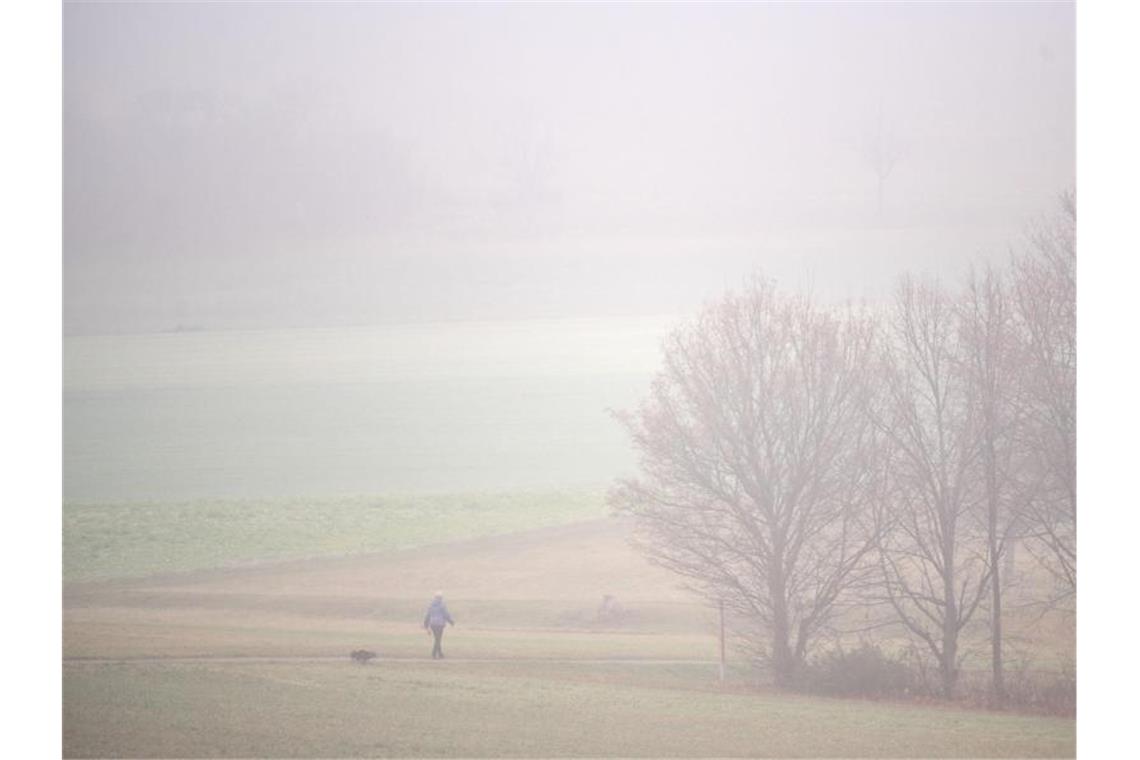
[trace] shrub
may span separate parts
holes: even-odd
[[[1006,675],[1006,706],[1019,709],[1027,709],[1048,714],[1070,716],[1076,713],[1076,676],[1074,664],[1066,661],[1058,672],[1048,671],[1033,671],[1026,669],[1016,669]]]
[[[808,692],[838,696],[885,697],[909,696],[917,691],[917,676],[906,663],[885,653],[876,645],[864,643],[856,649],[849,651],[835,649],[815,658],[802,669],[799,680],[799,687]]]

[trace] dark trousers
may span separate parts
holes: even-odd
[[[434,637],[434,646],[432,652],[432,659],[440,659],[444,657],[441,646],[441,642],[444,629],[444,625],[431,625],[431,631]]]

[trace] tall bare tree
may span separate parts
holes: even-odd
[[[975,477],[979,454],[977,442],[978,412],[973,390],[963,367],[961,341],[953,302],[940,287],[918,284],[904,277],[897,292],[883,366],[886,396],[874,417],[891,444],[892,458],[889,468],[888,525],[884,528],[880,556],[883,578],[881,590],[905,627],[923,642],[938,663],[943,695],[952,696],[958,675],[960,635],[985,596],[990,573],[976,512],[977,492]]]
[[[621,416],[641,457],[639,476],[619,482],[609,495],[612,507],[634,517],[640,543],[654,562],[685,577],[688,587],[759,625],[777,683],[792,683],[813,639],[833,622],[850,588],[868,580],[874,570],[875,520],[871,519],[881,468],[873,461],[879,450],[864,408],[873,389],[870,375],[876,334],[871,320],[853,313],[839,314],[817,310],[806,299],[780,296],[769,282],[755,281],[741,294],[730,294],[704,311],[694,324],[673,334],[665,346],[664,366],[639,410]]]
[[[1031,412],[1028,431],[1028,446],[1037,456],[1037,489],[1031,502],[1032,539],[1027,545],[1056,577],[1063,597],[1075,593],[1076,567],[1076,199],[1068,193],[1062,197],[1062,212],[1030,234],[1030,250],[1013,261],[1013,276],[1015,312],[1023,338],[1025,359],[1023,364]]]
[[[1002,564],[1018,526],[1025,493],[1023,474],[1025,455],[1022,431],[1025,409],[1022,396],[1022,378],[1020,348],[1011,301],[1002,275],[991,267],[980,274],[972,272],[965,286],[958,317],[963,345],[962,358],[965,375],[976,404],[976,428],[986,547],[986,560],[990,576],[992,696],[996,706],[1005,700],[1003,657],[1003,587]]]

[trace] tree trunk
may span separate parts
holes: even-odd
[[[942,689],[943,697],[947,699],[953,698],[957,675],[956,669],[958,638],[957,631],[948,617],[944,624],[942,655],[940,665],[940,673],[942,681]],[[953,601],[949,606],[954,606]]]
[[[1004,675],[1002,653],[1002,595],[998,532],[999,492],[997,476],[996,454],[994,441],[995,413],[991,406],[987,411],[986,419],[987,435],[985,442],[985,458],[987,501],[987,533],[991,590],[992,596],[991,624],[992,700],[993,706],[1000,707],[1004,701]]]
[[[992,656],[993,678],[993,703],[996,708],[1003,705],[1005,697],[1004,675],[1002,649],[1002,604],[1000,584],[999,563],[995,557],[992,571],[991,582],[993,590],[992,603]]]
[[[989,452],[991,460],[987,462],[989,495],[988,516],[988,534],[991,578],[992,602],[991,646],[992,650],[993,693],[992,698],[995,707],[999,707],[1003,704],[1005,695],[1002,649],[1002,595],[999,551],[997,533],[998,505],[995,466],[993,459],[992,443]]]
[[[772,664],[776,685],[783,687],[792,685],[795,673],[795,659],[790,646],[790,627],[785,590],[785,582],[778,559],[772,561],[773,566],[769,573],[769,590],[772,606]]]
[[[789,634],[786,614],[781,617],[774,617],[772,635],[772,662],[776,685],[783,687],[791,686],[794,682],[796,667],[795,659],[788,641]]]
[[[948,530],[943,547],[943,557],[944,567],[943,576],[945,605],[943,623],[940,669],[943,696],[947,699],[952,699],[957,675],[958,621],[958,612],[955,594],[954,551],[952,530]]]

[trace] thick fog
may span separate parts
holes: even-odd
[[[758,269],[823,298],[879,298],[903,269],[956,275],[972,260],[1004,257],[1024,226],[1074,182],[1074,10],[1069,4],[890,4],[581,6],[196,3],[65,5],[65,330],[72,334],[499,318],[683,312]]]
[[[62,450],[62,634],[47,657],[62,656],[62,757],[678,757],[1071,756],[1075,755],[1077,538],[1075,71],[1074,4],[1058,2],[607,3],[117,1],[64,2]]]

